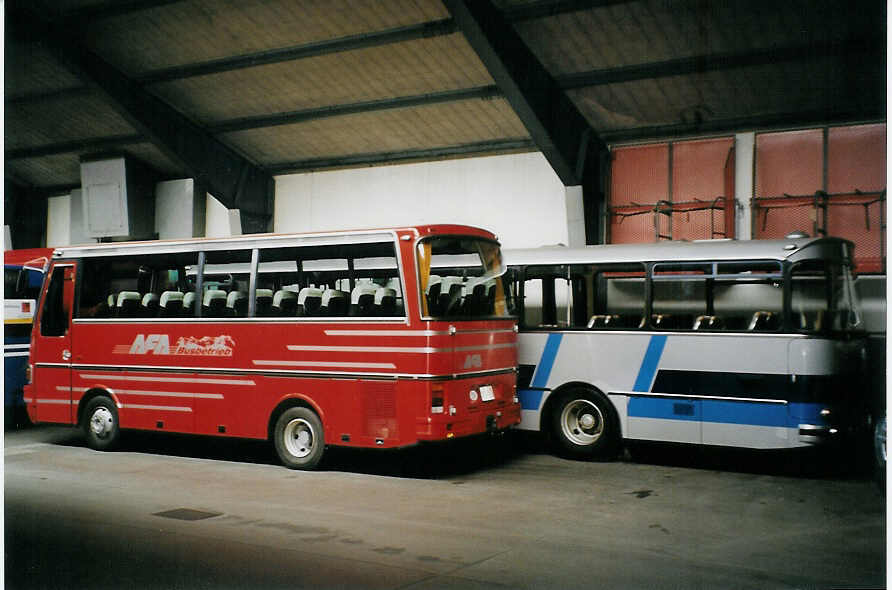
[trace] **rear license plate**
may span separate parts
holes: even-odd
[[[480,392],[481,399],[483,402],[492,401],[495,399],[493,386],[489,385],[484,385],[479,388]]]

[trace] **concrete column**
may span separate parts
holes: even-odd
[[[568,238],[567,245],[571,247],[583,246],[586,245],[585,225],[583,201],[583,190],[582,186],[570,186],[565,188],[565,199],[567,231]]]
[[[737,239],[744,240],[752,239],[752,217],[751,200],[754,195],[754,170],[755,136],[754,132],[735,134],[735,198],[737,211],[735,233]]]

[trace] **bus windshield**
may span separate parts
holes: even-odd
[[[416,249],[422,298],[423,316],[454,319],[479,319],[510,316],[510,312],[503,279],[506,270],[498,243],[490,240],[466,237],[438,236],[420,240]]]

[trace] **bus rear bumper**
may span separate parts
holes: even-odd
[[[498,433],[506,430],[520,423],[521,419],[521,409],[519,403],[515,404],[511,403],[500,407],[476,411],[461,417],[455,416],[444,418],[428,418],[418,422],[418,440],[428,442],[491,433]]]

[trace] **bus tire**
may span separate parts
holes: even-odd
[[[87,444],[91,449],[104,451],[111,450],[117,446],[120,438],[119,420],[116,406],[111,398],[101,395],[90,400],[85,407],[82,420],[82,426]]]
[[[617,455],[620,437],[618,420],[609,400],[599,393],[585,388],[575,387],[560,395],[551,413],[551,434],[559,452],[572,458],[580,459],[611,460]]]
[[[322,424],[315,412],[305,407],[293,407],[284,411],[276,422],[273,435],[275,448],[281,462],[290,469],[296,469],[309,470],[315,468],[321,460],[325,448],[323,428]]]

